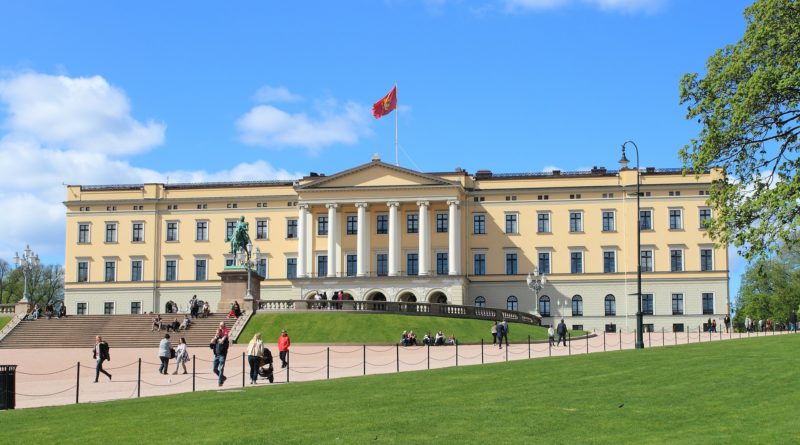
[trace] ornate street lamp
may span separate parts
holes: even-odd
[[[540,276],[538,267],[534,267],[533,272],[528,274],[527,279],[527,285],[531,291],[533,291],[535,297],[534,302],[534,313],[541,318],[538,309],[538,303],[539,293],[543,288],[547,281],[546,276],[543,272]]]
[[[19,256],[18,252],[15,251],[14,262],[17,268],[22,268],[23,273],[24,287],[23,296],[19,303],[30,303],[28,292],[28,276],[34,267],[38,267],[41,263],[38,255],[33,252],[28,245],[24,251],[22,257]]]
[[[641,224],[640,201],[641,194],[640,189],[640,169],[638,147],[633,141],[626,141],[622,146],[622,156],[620,163],[623,169],[627,169],[628,160],[625,154],[625,145],[630,144],[635,148],[636,158],[636,182],[637,226],[637,249],[636,253],[637,263],[637,302],[636,325],[636,334],[635,349],[644,349],[643,334],[642,292],[641,289],[642,284],[641,267]]]
[[[260,248],[256,247],[254,254],[252,250],[253,246],[250,241],[246,246],[246,252],[241,252],[242,258],[242,262],[246,267],[248,272],[247,293],[245,299],[252,300],[253,296],[251,290],[251,272],[254,266],[258,266],[257,265],[262,256]]]

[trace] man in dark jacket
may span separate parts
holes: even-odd
[[[227,379],[224,375],[224,367],[229,345],[228,337],[223,334],[219,334],[213,338],[210,347],[214,352],[214,359],[212,365],[212,370],[218,377],[218,386],[222,386],[225,380]]]
[[[796,332],[797,328],[797,313],[794,309],[790,311],[789,320],[789,328],[790,332]]]
[[[104,341],[103,341],[101,336],[96,336],[96,344],[93,351],[93,358],[96,359],[96,377],[94,383],[98,383],[99,374],[101,373],[105,374],[111,381],[112,375],[102,368],[103,362],[107,360],[110,361],[109,345]]]
[[[557,346],[561,346],[562,340],[565,347],[566,345],[566,340],[567,328],[565,324],[563,319],[561,319],[561,320],[557,327],[557,331],[558,337]]]

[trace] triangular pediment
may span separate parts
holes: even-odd
[[[419,186],[455,186],[455,184],[435,176],[396,166],[378,161],[374,161],[330,176],[320,178],[309,183],[297,187],[298,190],[309,190],[355,188],[363,187],[374,188],[410,187]]]

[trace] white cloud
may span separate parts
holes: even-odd
[[[535,11],[555,9],[578,4],[585,4],[609,12],[638,13],[654,13],[659,11],[665,4],[667,0],[503,0],[506,10],[511,12],[526,11]]]
[[[255,101],[260,103],[281,102],[296,102],[304,99],[300,96],[292,93],[285,87],[281,86],[277,87],[267,86],[263,86],[255,93],[254,98]]]
[[[239,118],[236,124],[242,142],[251,145],[280,148],[287,147],[298,147],[316,151],[324,147],[336,144],[352,145],[358,142],[361,137],[371,134],[369,127],[371,113],[368,107],[348,101],[341,108],[333,98],[315,103],[318,116],[311,117],[304,113],[292,113],[270,105],[258,105]]]
[[[0,81],[0,99],[8,105],[9,117],[5,123],[6,128],[15,135],[32,137],[45,144],[65,147],[73,150],[120,154],[138,153],[162,144],[164,140],[165,124],[149,121],[143,125],[130,115],[130,104],[124,92],[110,85],[100,76],[85,78],[73,78],[32,73],[28,73]]]

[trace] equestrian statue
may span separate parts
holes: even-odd
[[[250,259],[250,252],[247,251],[247,246],[251,241],[248,232],[249,225],[245,221],[245,217],[241,216],[230,238],[230,252],[236,258],[239,251],[243,251],[247,258],[248,263]]]

